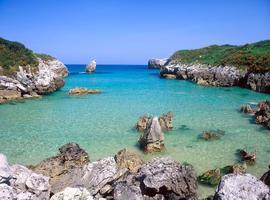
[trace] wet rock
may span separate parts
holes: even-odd
[[[247,166],[245,162],[242,164],[240,163],[229,166],[224,167],[222,170],[224,173],[225,174],[231,173],[238,174],[245,174],[247,169]]]
[[[168,60],[169,59],[157,59],[153,58],[155,59],[149,59],[148,64],[148,68],[151,69],[158,69],[164,66],[165,64]]]
[[[199,181],[204,184],[211,185],[209,186],[214,186],[218,185],[221,179],[221,173],[219,168],[218,168],[211,170],[207,171],[198,177]]]
[[[140,137],[139,142],[140,146],[146,153],[159,152],[163,150],[165,146],[164,143],[164,135],[162,131],[161,127],[159,123],[158,117],[153,117],[152,119],[147,122],[146,129],[142,135]]]
[[[142,200],[144,199],[142,195],[141,191],[139,187],[134,185],[129,185],[125,183],[121,182],[119,183],[118,183],[114,189],[114,199],[117,200],[128,200],[126,199],[133,200]]]
[[[101,92],[101,90],[94,89],[80,88],[77,87],[77,88],[70,89],[68,94],[71,95],[79,95],[94,94],[100,94]]]
[[[209,131],[205,131],[202,133],[201,138],[208,141],[211,140],[217,140],[221,138],[221,135],[222,137],[225,133],[224,131],[220,130],[211,130]]]
[[[49,199],[50,191],[49,178],[40,174],[37,174],[32,171],[21,165],[14,165],[10,166],[7,161],[4,155],[0,154],[0,199],[28,199],[37,200],[42,199],[46,200]]]
[[[256,160],[256,152],[248,152],[245,150],[241,149],[237,151],[239,151],[240,159],[241,157],[242,161],[245,161],[249,163],[250,164],[254,164]]]
[[[92,60],[87,64],[85,69],[87,73],[91,73],[95,72],[96,68],[96,60],[94,59]]]
[[[241,112],[248,114],[254,114],[255,111],[253,110],[250,104],[245,104],[247,105],[242,105],[240,109]]]
[[[143,163],[143,162],[140,157],[136,154],[132,152],[130,152],[125,149],[122,149],[124,150],[120,150],[115,156],[115,158],[117,165],[121,168],[126,168],[132,172],[137,172],[137,171]]]
[[[67,187],[62,191],[52,196],[50,200],[93,200],[93,198],[89,192],[88,192],[86,188],[80,187],[75,188]]]
[[[262,182],[255,177],[249,174],[229,174],[224,176],[223,176],[219,185],[216,191],[214,199],[217,200],[230,200],[235,199],[239,200],[254,199],[261,199],[261,200],[265,199],[270,199],[270,191],[268,187]]]
[[[269,170],[262,176],[260,180],[270,187],[270,167],[269,165]]]
[[[162,194],[167,200],[169,196],[174,195],[179,199],[191,199],[196,197],[197,181],[196,174],[192,166],[188,165],[182,165],[174,160],[167,157],[161,158],[156,158],[143,165],[139,170],[137,175],[137,179],[141,181],[141,190],[144,195],[152,197],[156,194]]]
[[[82,149],[81,149],[79,145],[74,143],[68,143],[59,148],[59,152],[60,152],[58,155],[44,160],[38,164],[34,166],[29,166],[32,170],[38,173],[40,173],[46,176],[50,177],[50,183],[52,186],[52,190],[53,190],[57,187],[58,189],[59,182],[65,174],[67,174],[73,170],[73,169],[82,167],[90,162],[89,159],[87,152]],[[57,192],[61,191],[62,190],[58,190]]]
[[[249,73],[247,78],[246,85],[249,88],[255,91],[261,92],[270,93],[270,73],[268,72],[264,73]]]

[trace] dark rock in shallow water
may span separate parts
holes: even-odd
[[[254,164],[256,160],[256,152],[248,152],[245,150],[242,149],[238,150],[240,157],[242,160],[243,161],[245,161],[249,164]]]
[[[142,194],[149,196],[153,196],[157,194],[162,194],[167,200],[169,196],[174,195],[179,199],[189,199],[196,198],[197,182],[196,174],[192,166],[188,165],[182,165],[172,159],[167,157],[161,158],[156,158],[143,165],[140,169],[137,175],[137,179],[140,180],[141,184]]]
[[[122,149],[124,150],[120,150],[115,156],[115,158],[117,165],[121,168],[126,168],[132,172],[137,172],[137,171],[143,163],[143,162],[140,157],[136,154],[132,152],[130,152],[125,149]]]
[[[152,119],[147,122],[146,129],[142,134],[140,137],[139,142],[140,146],[146,153],[159,152],[164,149],[165,145],[164,144],[164,135],[163,133],[157,117],[153,117]]]
[[[270,187],[270,167],[269,165],[269,170],[262,176],[260,180]]]
[[[199,181],[204,184],[211,185],[209,186],[214,186],[218,185],[219,181],[220,183],[221,177],[221,173],[219,168],[218,168],[211,170],[207,171],[198,177]]]
[[[249,174],[230,174],[223,176],[219,185],[216,191],[214,198],[216,200],[269,200],[270,198],[270,192],[269,187],[268,187],[262,182],[255,177]]]

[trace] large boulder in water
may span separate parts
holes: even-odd
[[[143,194],[149,196],[153,196],[156,194],[162,194],[167,200],[171,195],[175,196],[175,199],[196,199],[197,181],[196,174],[192,166],[188,165],[182,165],[174,160],[168,157],[164,157],[162,158],[156,158],[143,165],[140,169],[137,175],[137,179],[141,181],[141,189]]]
[[[50,190],[51,188],[49,182],[49,177],[44,176],[40,174],[35,173],[32,171],[21,165],[9,165],[4,155],[0,153],[0,199],[15,199],[22,200],[26,199],[37,200],[41,199],[45,200],[49,200]]]
[[[96,68],[96,60],[94,59],[90,61],[86,66],[85,70],[87,73],[91,73],[95,72]]]
[[[270,128],[270,101],[266,100],[268,101],[263,101],[259,102],[258,107],[255,113],[255,115],[256,123],[261,124],[262,124],[268,128],[269,130]]]
[[[32,170],[38,173],[40,173],[46,176],[50,177],[50,184],[52,185],[52,189],[53,189],[59,184],[59,180],[61,180],[63,176],[76,168],[79,168],[89,163],[90,162],[88,154],[85,150],[81,149],[79,145],[74,143],[68,143],[59,148],[59,154],[56,156],[51,157],[44,160],[38,164],[34,166],[29,166]]]
[[[164,149],[164,135],[162,131],[161,127],[159,123],[158,117],[153,117],[147,122],[146,129],[142,135],[140,136],[139,143],[141,147],[146,153],[157,152],[158,152]]]
[[[270,191],[269,187],[255,177],[249,174],[230,174],[223,176],[216,191],[214,199],[217,200],[249,200],[247,199],[254,200],[252,199],[257,200],[270,199]]]

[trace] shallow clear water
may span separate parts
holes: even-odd
[[[84,66],[80,65],[69,65],[70,74],[66,81],[66,85],[61,90],[39,100],[29,100],[10,104],[0,105],[0,151],[8,156],[9,161],[13,163],[32,164],[57,153],[57,148],[68,142],[76,142],[89,152],[91,161],[107,156],[112,155],[124,147],[137,152],[146,160],[152,157],[169,155],[182,162],[188,162],[194,166],[199,175],[206,170],[217,167],[221,167],[235,163],[238,159],[234,152],[239,148],[246,148],[250,151],[257,150],[257,163],[247,170],[253,174],[259,177],[267,170],[270,163],[270,132],[259,125],[254,124],[251,117],[242,114],[238,111],[242,103],[255,102],[269,97],[269,95],[254,92],[249,90],[236,87],[227,88],[209,87],[200,86],[187,81],[159,79],[157,70],[147,70],[145,66],[120,66],[114,65],[98,66],[96,74],[83,74]],[[165,135],[166,151],[160,154],[144,155],[137,147],[137,141],[140,134],[132,129],[139,116],[143,114],[153,114],[158,115],[171,110],[174,114],[174,130]],[[67,95],[68,90],[76,86],[101,89],[104,94],[73,97]],[[202,131],[210,129],[221,129],[225,131],[225,135],[218,141],[209,142],[198,139]],[[200,196],[205,196],[209,193],[213,193],[214,189],[209,187],[200,186],[199,191]]]

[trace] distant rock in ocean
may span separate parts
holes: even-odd
[[[149,59],[148,64],[148,68],[151,69],[158,69],[164,66],[165,64],[168,60],[169,59],[160,59],[152,58],[154,59]]]
[[[88,73],[94,73],[96,69],[96,60],[94,59],[90,61],[86,66],[85,71]]]

